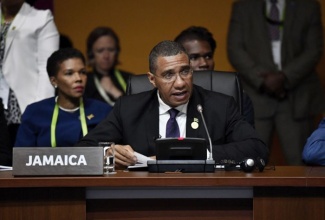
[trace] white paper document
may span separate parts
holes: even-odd
[[[0,171],[3,171],[12,170],[12,167],[8,166],[6,166],[0,165]]]
[[[147,161],[150,160],[155,160],[151,158],[143,155],[137,152],[134,152],[134,153],[137,158],[137,163],[134,165],[127,167],[130,168],[146,167],[147,167]]]

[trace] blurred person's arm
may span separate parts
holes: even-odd
[[[306,164],[310,164],[325,165],[325,118],[324,118],[317,129],[313,132],[311,136],[308,138],[306,143],[302,154],[304,160]]]
[[[49,81],[49,77],[46,68],[47,60],[50,55],[55,51],[59,49],[59,34],[57,29],[52,15],[49,10],[42,13],[46,13],[45,20],[43,25],[40,29],[37,35],[37,66],[39,78],[38,89],[38,96],[37,100],[40,100],[44,98],[50,97],[54,95],[54,90],[52,86]]]

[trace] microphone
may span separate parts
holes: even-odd
[[[201,115],[201,119],[202,117],[203,124],[205,128],[206,133],[208,137],[210,148],[210,150],[208,160],[213,160],[212,151],[212,142],[207,128],[203,115],[203,109],[201,105],[199,104],[198,103],[197,108],[198,111]]]

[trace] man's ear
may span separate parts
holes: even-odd
[[[150,72],[148,72],[147,75],[149,80],[152,85],[156,88],[155,78],[153,74]]]

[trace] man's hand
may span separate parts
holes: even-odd
[[[123,169],[131,165],[133,165],[137,162],[137,158],[135,157],[134,152],[131,146],[129,145],[115,145],[115,159],[116,169]]]
[[[286,93],[284,86],[285,80],[286,79],[284,73],[282,72],[264,72],[259,74],[263,79],[264,80],[263,87],[264,91],[269,94],[275,96],[280,99],[285,97]]]

